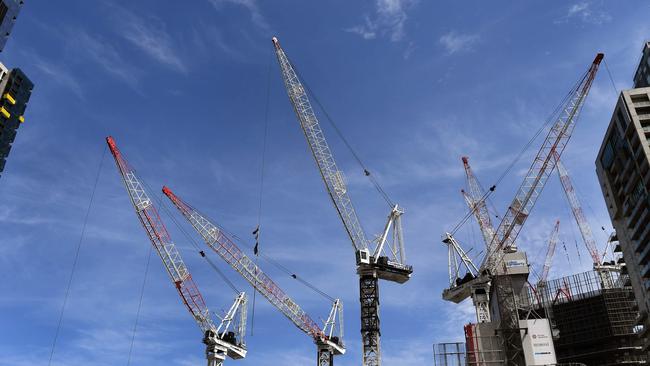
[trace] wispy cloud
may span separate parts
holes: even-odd
[[[393,42],[402,41],[405,37],[405,25],[408,18],[406,10],[416,3],[416,0],[376,0],[375,5],[375,14],[373,18],[365,14],[363,23],[346,29],[346,31],[357,34],[365,39],[374,39],[380,36],[386,36]]]
[[[264,16],[262,14],[256,0],[207,0],[218,10],[222,9],[225,3],[241,6],[245,8],[249,11],[251,18],[252,22],[261,29],[266,31],[270,30],[270,27]]]
[[[84,55],[97,64],[108,73],[113,75],[135,89],[137,89],[138,83],[138,72],[133,66],[126,62],[122,54],[110,43],[102,38],[97,37],[79,29],[69,32],[72,38]]]
[[[555,23],[565,23],[572,19],[577,19],[585,23],[594,24],[598,25],[610,22],[612,20],[611,15],[604,11],[599,9],[595,9],[592,2],[582,1],[571,5],[568,9],[566,14]]]
[[[476,34],[462,34],[455,31],[451,31],[439,37],[439,42],[446,50],[449,55],[460,52],[467,51],[471,50],[474,45],[479,41],[479,36]]]
[[[199,23],[194,30],[193,35],[193,40],[199,50],[206,55],[213,55],[215,47],[231,58],[241,61],[248,61],[248,58],[233,45],[229,43],[221,30],[216,25],[204,23]]]
[[[47,62],[37,57],[34,66],[43,73],[51,80],[60,85],[70,90],[75,95],[81,99],[84,99],[84,91],[79,82],[67,68],[50,62]]]
[[[121,36],[145,53],[162,64],[183,73],[187,73],[187,68],[184,62],[178,55],[171,35],[167,32],[165,23],[160,19],[155,17],[151,17],[144,19],[125,9],[113,6],[117,16]]]

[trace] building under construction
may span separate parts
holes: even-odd
[[[635,323],[638,313],[628,275],[609,271],[612,287],[602,280],[601,272],[591,271],[571,275],[546,282],[544,287],[528,292],[534,302],[533,311],[544,315],[549,319],[553,330],[556,358],[559,363],[577,362],[592,365],[644,364],[647,360],[641,353],[641,346],[635,330]]]
[[[434,357],[437,365],[540,365],[573,364],[598,365],[643,364],[647,361],[636,326],[639,310],[636,304],[629,275],[623,259],[604,262],[604,252],[599,251],[568,173],[561,161],[561,155],[572,133],[576,118],[581,110],[603,56],[598,54],[587,72],[583,75],[564,101],[549,132],[514,198],[503,215],[488,210],[486,200],[495,187],[485,192],[471,170],[466,156],[463,161],[467,179],[467,191],[462,191],[469,210],[468,216],[474,216],[480,228],[486,247],[486,253],[477,267],[453,235],[457,228],[443,236],[443,242],[449,249],[449,287],[443,291],[443,299],[456,303],[471,298],[476,311],[476,323],[464,326],[465,342],[434,345]],[[549,177],[556,170],[581,236],[593,262],[593,270],[553,280],[547,280],[557,241],[560,222],[556,222],[550,237],[544,265],[538,280],[534,282],[529,278],[530,268],[526,252],[518,250],[517,236],[529,216]],[[492,225],[492,216],[502,219],[498,226]],[[607,243],[618,248],[615,235]]]
[[[635,328],[635,324],[638,313],[628,275],[614,272],[609,273],[613,286],[609,287],[602,279],[601,274],[595,271],[589,271],[547,281],[544,286],[527,286],[527,290],[518,300],[520,312],[529,312],[525,316],[531,321],[549,319],[555,355],[558,364],[610,365],[631,364],[646,364],[646,356],[641,352],[642,346]],[[507,364],[504,350],[505,338],[497,329],[488,329],[492,323],[482,323],[465,325],[465,342],[447,343],[434,345],[434,357],[436,365],[502,365]],[[527,331],[522,327],[521,332],[524,339]]]

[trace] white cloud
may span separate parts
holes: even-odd
[[[60,85],[69,89],[74,94],[81,99],[84,99],[84,92],[79,82],[68,69],[50,62],[46,62],[39,58],[35,62],[35,66],[52,80]]]
[[[88,58],[103,68],[107,73],[112,74],[120,79],[135,89],[138,83],[137,71],[129,64],[124,61],[126,59],[117,50],[114,46],[103,39],[93,36],[81,30],[77,30],[69,33],[75,38],[75,42]]]
[[[609,14],[604,11],[595,9],[594,8],[592,3],[587,1],[581,1],[583,2],[576,3],[570,6],[565,16],[555,23],[561,23],[568,22],[569,19],[574,18],[578,19],[586,23],[594,24],[599,25],[605,23],[610,22],[612,18]]]
[[[163,64],[185,74],[187,69],[184,63],[175,51],[172,38],[166,29],[165,23],[160,19],[151,17],[146,20],[141,18],[125,9],[114,6],[119,24],[119,28],[123,37],[146,54]]]
[[[375,39],[377,36],[384,35],[388,37],[394,42],[403,40],[405,36],[405,24],[408,18],[406,11],[409,7],[417,2],[414,0],[376,0],[375,7],[375,16],[372,18],[366,15],[364,17],[364,23],[346,29],[346,31],[357,34],[365,39]]]
[[[460,34],[455,31],[451,31],[440,37],[439,42],[446,50],[449,55],[459,52],[471,50],[472,46],[479,40],[479,36],[475,34]]]
[[[364,24],[355,26],[350,28],[346,29],[346,31],[357,34],[363,38],[367,40],[371,39],[375,39],[377,35],[377,25],[366,15],[364,18]]]
[[[269,31],[270,27],[260,10],[256,0],[208,0],[216,9],[220,10],[226,2],[227,3],[241,6],[247,9],[250,13],[251,19],[254,24],[260,28],[265,31]]]

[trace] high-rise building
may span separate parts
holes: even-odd
[[[634,89],[622,91],[619,98],[596,160],[596,170],[601,187],[623,256],[639,310],[638,326],[642,326],[638,333],[644,342],[646,350],[650,351],[650,319],[648,315],[650,308],[650,134],[650,87],[638,87]],[[650,51],[650,44],[646,43],[641,61],[634,78],[636,86],[647,86],[649,72],[648,59]]]
[[[15,22],[18,15],[25,1],[19,0],[0,0],[0,51],[2,51],[7,41]]]
[[[12,145],[16,136],[17,130],[25,120],[24,113],[33,88],[33,84],[21,70],[17,68],[8,70],[4,65],[0,64],[0,167],[0,173],[2,173]]]
[[[642,52],[642,57],[634,77],[634,82],[635,88],[650,87],[650,41],[645,43],[644,48]]]

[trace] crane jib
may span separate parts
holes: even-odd
[[[579,83],[574,87],[562,108],[557,120],[551,128],[526,175],[511,204],[498,227],[495,238],[498,242],[486,256],[481,267],[481,271],[493,272],[499,264],[501,258],[505,252],[501,249],[513,247],[518,234],[535,204],[547,180],[555,166],[555,155],[560,156],[570,139],[575,123],[576,118],[581,110],[594,79],[603,55],[598,54],[587,72],[580,79]]]

